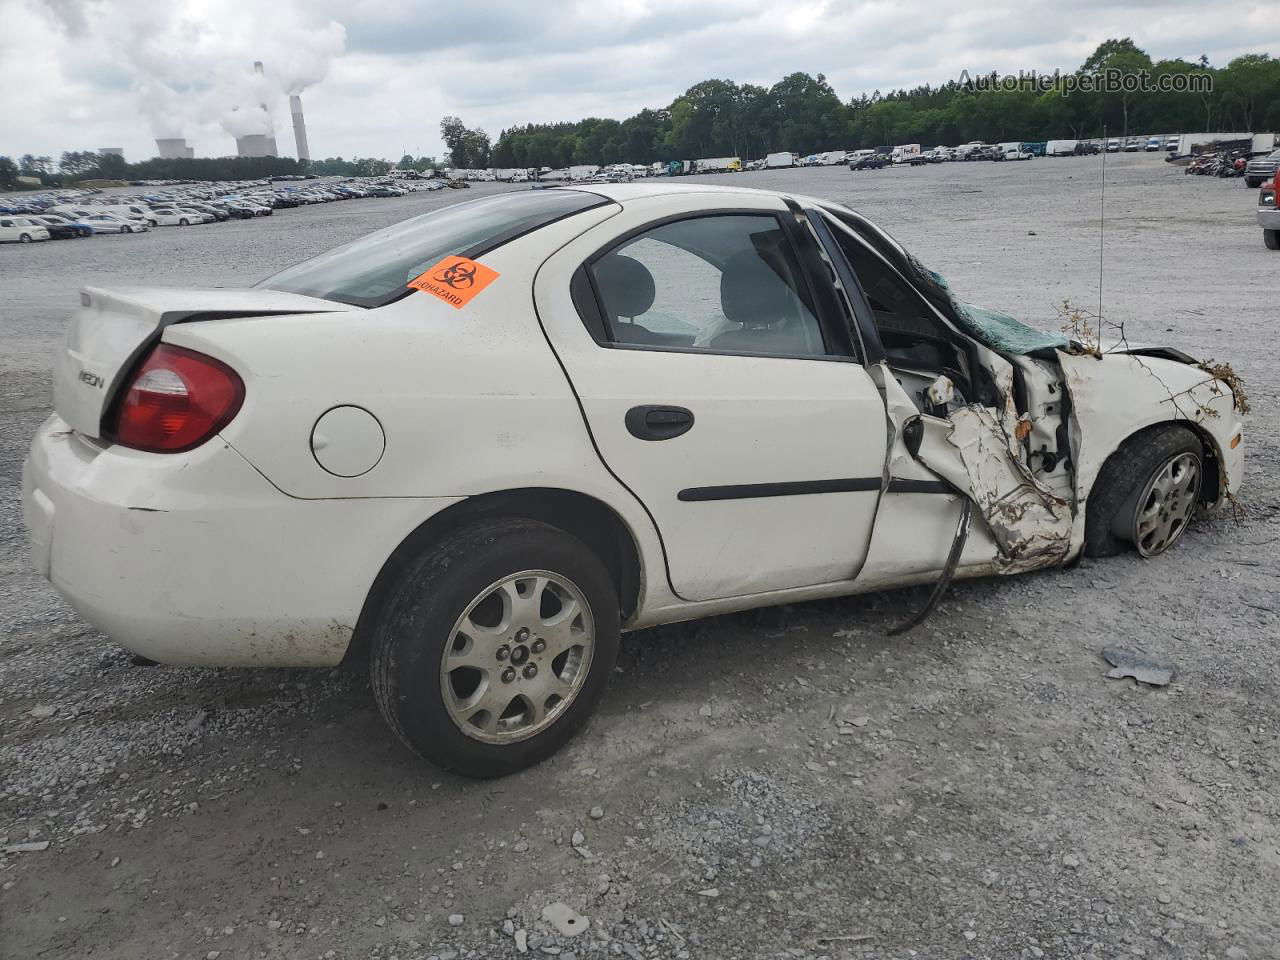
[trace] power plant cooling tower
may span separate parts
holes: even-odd
[[[237,156],[242,157],[273,157],[277,155],[274,137],[264,134],[251,134],[236,138]]]
[[[268,128],[266,132],[246,135],[236,138],[237,150],[237,155],[241,157],[273,157],[278,156],[277,145],[271,123],[270,111],[264,102],[259,105]],[[264,73],[264,67],[262,61],[254,61],[253,66],[253,72],[261,77]]]
[[[191,158],[194,154],[193,148],[188,147],[184,138],[167,138],[156,140],[158,156],[163,159]]]

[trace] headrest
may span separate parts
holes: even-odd
[[[734,255],[728,260],[722,273],[720,290],[722,312],[727,319],[747,327],[770,326],[793,315],[795,308],[795,295],[759,252],[752,250],[744,250]]]
[[[653,305],[656,293],[654,280],[649,270],[641,263],[633,258],[619,254],[611,254],[597,263],[594,271],[597,287],[603,300],[606,314],[612,318],[621,317],[634,318],[647,312]]]

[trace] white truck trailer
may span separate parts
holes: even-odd
[[[694,160],[694,173],[715,173],[742,172],[742,162],[738,156],[706,158]]]
[[[892,158],[892,162],[896,164],[903,163],[908,163],[912,157],[917,156],[921,153],[922,148],[920,144],[906,144],[893,147]]]

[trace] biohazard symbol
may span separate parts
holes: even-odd
[[[409,287],[432,295],[458,309],[462,308],[500,275],[487,266],[463,257],[449,256],[409,282]]]
[[[456,263],[451,265],[433,278],[455,290],[468,290],[475,284],[476,264]]]

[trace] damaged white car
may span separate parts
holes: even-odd
[[[1199,507],[1212,508],[1233,496],[1242,477],[1242,409],[1229,383],[1171,349],[1118,349],[1098,354],[955,300],[944,284],[858,213],[827,201],[753,190],[653,183],[512,192],[415,217],[280,273],[251,289],[84,289],[55,369],[55,412],[36,434],[24,472],[24,509],[38,567],[86,619],[139,655],[174,664],[324,666],[367,655],[377,701],[392,729],[424,758],[474,777],[505,774],[545,758],[579,729],[602,697],[622,631],[745,608],[979,575],[1015,573],[1130,548],[1152,557],[1174,545]]]

